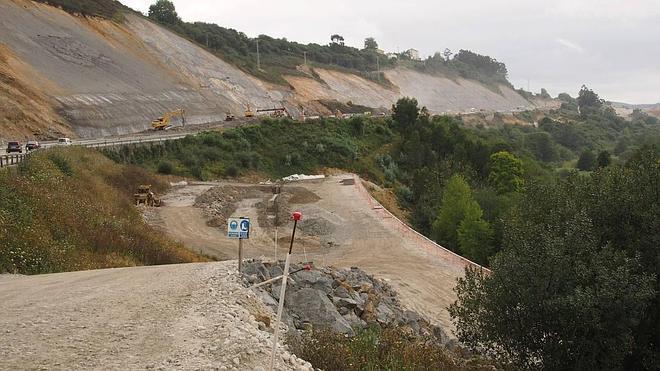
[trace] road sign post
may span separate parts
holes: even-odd
[[[227,237],[231,239],[239,239],[238,254],[238,273],[242,273],[243,244],[243,239],[249,239],[250,229],[250,219],[243,217],[232,217],[228,219],[227,224],[228,231],[227,232]]]

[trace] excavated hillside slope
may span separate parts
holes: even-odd
[[[128,14],[122,24],[103,19],[73,16],[59,9],[27,0],[5,0],[0,3],[0,99],[3,109],[0,113],[0,138],[40,133],[42,137],[74,133],[83,137],[96,137],[147,130],[150,121],[168,111],[180,108],[186,109],[188,122],[192,124],[223,120],[226,112],[241,114],[248,103],[254,108],[270,108],[284,105],[294,116],[302,112],[328,114],[328,110],[319,104],[319,100],[338,100],[376,108],[389,107],[401,96],[414,96],[432,112],[463,111],[473,108],[505,110],[532,105],[511,89],[503,86],[500,95],[475,82],[466,80],[455,81],[426,75],[406,69],[391,70],[385,73],[394,86],[389,88],[348,73],[322,69],[315,70],[319,78],[286,76],[290,86],[280,86],[262,81],[225,62],[191,42],[137,15]]]

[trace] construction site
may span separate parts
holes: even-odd
[[[386,52],[369,36],[363,49],[345,45],[344,36],[332,33],[329,45],[303,44],[260,34],[252,38],[239,30],[180,18],[169,0],[155,1],[144,14],[112,0],[76,1],[1,0],[0,5],[0,313],[0,369],[187,369],[244,370],[427,369],[472,370],[551,368],[553,358],[539,355],[572,342],[577,331],[553,332],[556,321],[529,337],[556,346],[529,350],[533,341],[505,343],[507,334],[479,339],[481,329],[522,331],[535,325],[510,324],[509,314],[547,303],[582,303],[585,308],[608,308],[615,300],[545,297],[549,288],[526,303],[508,291],[508,278],[536,285],[536,272],[558,293],[580,291],[583,286],[565,288],[556,275],[573,273],[552,247],[535,254],[552,238],[571,246],[609,252],[593,241],[611,242],[608,236],[586,237],[561,223],[566,216],[552,207],[581,205],[575,224],[594,236],[600,225],[588,224],[610,209],[633,210],[626,202],[645,198],[628,197],[609,208],[594,201],[547,204],[548,216],[526,210],[540,188],[579,178],[586,195],[645,167],[638,165],[619,177],[615,171],[648,159],[657,128],[658,106],[606,102],[583,84],[578,98],[514,88],[504,62],[467,50],[438,52],[422,58],[416,48]],[[620,262],[621,286],[604,280],[607,289],[652,284],[651,275],[625,276],[638,267],[622,253],[575,265],[585,271],[602,262]],[[614,313],[651,308],[641,293],[634,307],[615,308]],[[642,225],[657,211],[620,217]],[[574,197],[558,188],[548,198]],[[491,329],[485,313],[500,313]],[[526,261],[511,252],[519,241]],[[644,188],[631,181],[616,191]],[[597,273],[588,279],[596,281],[615,275]],[[514,270],[496,277],[498,266]],[[168,10],[173,19],[164,19],[158,10]],[[558,308],[542,308],[540,318]],[[518,276],[515,263],[528,267]],[[539,233],[515,235],[526,228]],[[495,299],[478,296],[490,290]],[[638,318],[630,326],[649,324]],[[599,183],[601,174],[615,174]],[[538,216],[538,225],[524,224]],[[503,283],[486,287],[489,279]]]

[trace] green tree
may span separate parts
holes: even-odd
[[[373,37],[369,37],[365,39],[364,44],[364,49],[369,50],[374,50],[378,49],[378,44],[374,38]]]
[[[580,112],[583,116],[587,114],[592,113],[598,110],[603,106],[603,102],[598,95],[598,94],[584,85],[583,84],[580,91],[577,99],[578,107]]]
[[[505,151],[501,151],[491,155],[489,165],[490,171],[488,177],[489,182],[495,187],[499,194],[519,191],[522,189],[523,181],[523,166],[522,161],[509,152]]]
[[[596,157],[594,153],[589,150],[585,150],[587,151],[582,152],[577,162],[576,166],[579,170],[586,171],[591,171],[595,169],[596,165]]]
[[[633,350],[634,331],[644,317],[649,303],[654,295],[652,274],[642,272],[635,258],[616,246],[611,240],[601,239],[601,227],[592,218],[590,209],[595,204],[585,196],[593,191],[599,198],[620,197],[603,189],[600,180],[583,180],[575,175],[557,185],[533,186],[507,223],[503,249],[491,261],[492,274],[488,275],[469,269],[456,287],[458,299],[450,308],[450,314],[456,325],[459,340],[473,349],[480,349],[525,369],[621,369],[626,356]],[[633,210],[620,210],[611,203],[608,208],[625,213]],[[591,187],[599,187],[601,192],[594,192]]]
[[[487,265],[488,259],[492,252],[492,245],[494,232],[489,223],[482,219],[482,209],[473,207],[467,209],[464,219],[460,222],[458,230],[458,242],[460,254],[481,265]]]
[[[554,143],[550,134],[543,132],[533,132],[526,135],[525,138],[525,145],[534,155],[538,160],[545,162],[550,162],[555,160],[557,156],[557,151]]]
[[[148,17],[162,24],[175,25],[182,22],[176,11],[174,4],[170,1],[166,0],[159,0],[155,3],[149,7]]]
[[[415,123],[420,114],[420,109],[419,109],[417,100],[414,98],[404,97],[400,99],[395,103],[392,108],[393,114],[392,116],[394,121],[398,124],[399,129],[403,131],[405,135],[407,129],[411,128]]]
[[[609,152],[607,151],[601,151],[598,155],[596,162],[598,167],[601,168],[609,166],[611,163],[611,156]]]
[[[459,236],[458,231],[461,223],[468,215],[473,219],[480,219],[483,213],[479,205],[473,198],[472,192],[470,187],[462,175],[454,175],[450,179],[445,188],[442,197],[440,210],[432,226],[432,233],[435,240],[442,245],[455,251],[459,249]]]

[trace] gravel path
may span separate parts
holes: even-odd
[[[266,325],[274,315],[252,292],[244,290],[239,283],[234,260],[216,263],[190,264],[100,270],[33,276],[0,276],[0,369],[187,369],[226,369],[257,370],[267,368],[270,359],[271,329]],[[308,369],[309,365],[282,349],[276,369],[286,370]]]

